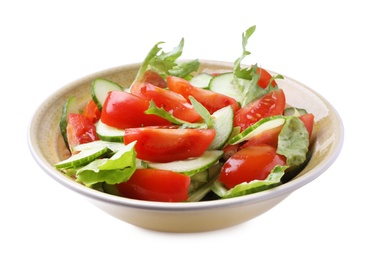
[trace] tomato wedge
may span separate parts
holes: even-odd
[[[134,199],[165,202],[180,202],[186,200],[188,197],[188,188],[190,184],[190,177],[182,174],[171,171],[154,169],[137,169],[128,181],[115,185],[122,196]]]
[[[258,99],[253,101],[237,111],[234,118],[234,126],[240,126],[241,132],[251,125],[263,118],[276,115],[280,115],[283,113],[286,103],[285,97],[284,93],[282,89],[278,89],[270,92]]]
[[[220,109],[229,105],[233,107],[234,112],[240,108],[236,100],[232,98],[225,95],[208,90],[204,89],[198,88],[190,84],[190,82],[184,79],[178,77],[172,76],[168,76],[167,79],[168,88],[173,91],[182,95],[186,100],[190,101],[188,96],[192,96],[206,108],[211,114],[216,111]]]
[[[230,189],[241,183],[245,182],[249,182],[255,180],[262,180],[266,179],[269,174],[276,165],[280,165],[282,166],[286,164],[286,159],[284,156],[276,154],[276,148],[272,146],[268,145],[257,145],[253,146],[250,146],[238,151],[225,162],[220,172],[218,180],[224,184],[228,189]]]
[[[149,108],[149,101],[133,94],[122,91],[112,91],[108,93],[101,112],[101,121],[107,125],[121,129],[132,127],[148,126],[157,125],[169,125],[170,122],[158,116],[154,115],[150,115],[143,113]]]
[[[265,131],[253,137],[240,147],[240,149],[244,149],[245,147],[257,145],[264,144],[270,145],[276,148],[277,148],[278,142],[278,136],[280,133],[283,127],[284,126],[279,126]]]
[[[147,82],[140,90],[141,94],[145,99],[149,100],[153,100],[156,105],[157,106],[164,109],[175,117],[185,121],[193,123],[193,122],[197,122],[202,119],[198,113],[188,101],[181,95],[170,90],[163,89],[155,86]]]
[[[68,116],[67,121],[67,127],[66,127],[68,143],[70,148],[71,148],[77,145],[94,141],[99,139],[96,133],[96,127],[91,121],[81,114],[74,113],[70,113]]]
[[[101,113],[94,101],[92,98],[87,104],[85,107],[83,111],[83,115],[93,123],[95,123],[99,120]]]
[[[126,144],[136,141],[135,149],[137,153],[137,158],[150,161],[159,162],[165,162],[188,159],[188,158],[200,156],[208,148],[215,136],[215,130],[211,129],[187,129],[169,128],[147,127],[140,128],[129,128],[125,129],[124,142]]]
[[[309,134],[310,139],[311,138],[313,130],[314,124],[314,115],[310,113],[308,114],[306,114],[299,116],[299,118],[304,124]]]
[[[258,84],[260,87],[266,89],[269,84],[272,78],[272,75],[266,70],[262,68],[258,67],[256,71],[256,74],[260,74],[260,78],[259,79]],[[273,80],[271,84],[274,88],[277,85],[275,80]]]
[[[166,82],[157,72],[150,70],[146,70],[141,78],[136,81],[130,89],[130,91],[131,93],[139,96],[141,87],[145,85],[145,83],[149,83],[161,88],[165,88],[167,87],[167,83]]]

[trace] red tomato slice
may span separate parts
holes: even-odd
[[[147,70],[140,79],[135,82],[129,91],[133,94],[140,96],[140,89],[146,84],[144,83],[149,83],[161,88],[167,88],[167,84],[166,82],[158,73],[151,70]]]
[[[260,74],[260,78],[259,79],[258,84],[260,87],[265,89],[268,85],[271,79],[272,79],[272,75],[266,70],[262,68],[258,67],[256,71],[256,74]],[[274,88],[277,85],[275,80],[273,80],[271,84]]]
[[[277,148],[278,142],[278,136],[281,131],[283,126],[279,126],[272,129],[267,130],[253,137],[249,140],[243,145],[242,145],[240,149],[245,149],[243,148],[256,145],[265,144],[270,145],[276,148]]]
[[[81,114],[71,113],[68,115],[67,122],[67,127],[66,127],[68,143],[70,148],[71,148],[77,145],[94,141],[99,139],[96,133],[96,128],[94,124],[88,119]]]
[[[153,100],[155,104],[159,107],[164,109],[175,117],[185,121],[193,123],[193,122],[197,122],[202,119],[201,117],[193,107],[183,96],[170,90],[160,88],[148,83],[146,83],[141,89],[141,94],[145,99],[149,100]]]
[[[182,160],[202,155],[203,153],[211,143],[215,136],[215,130],[211,129],[181,129],[150,127],[144,127],[140,128],[129,128],[125,129],[124,142],[126,144],[136,141],[135,149],[137,153],[137,158],[150,161],[159,162],[166,162],[178,160]]]
[[[108,93],[101,112],[101,121],[107,125],[121,129],[132,127],[136,127],[158,125],[167,125],[171,124],[167,120],[155,115],[148,115],[143,112],[148,109],[149,105],[149,101],[135,95],[122,91],[112,91]]]
[[[188,188],[190,184],[190,177],[182,174],[171,171],[154,169],[137,169],[128,181],[116,185],[118,190],[122,196],[134,199],[165,202],[180,202],[186,200],[188,197]]]
[[[299,116],[299,118],[304,124],[309,134],[309,137],[313,136],[312,135],[314,123],[314,115],[310,113],[308,114],[306,114]]]
[[[286,159],[284,156],[276,154],[276,148],[272,146],[268,145],[257,145],[255,146],[250,146],[238,151],[225,162],[220,172],[218,180],[224,184],[228,189],[230,189],[241,183],[245,182],[249,182],[255,180],[265,180],[273,168],[277,165],[281,165],[282,166],[286,164]]]
[[[236,100],[232,98],[225,95],[208,90],[204,89],[198,88],[190,84],[187,80],[177,77],[172,76],[168,76],[167,79],[168,88],[173,91],[180,94],[189,101],[189,96],[192,96],[206,108],[211,114],[216,111],[220,109],[229,105],[233,107],[234,112],[240,108]]]
[[[95,123],[99,120],[101,113],[92,98],[87,104],[84,109],[83,111],[83,115],[93,123]]]
[[[282,89],[278,89],[270,92],[258,99],[253,101],[237,111],[234,118],[234,126],[240,126],[241,130],[242,131],[251,125],[263,118],[276,115],[280,115],[283,113],[286,103],[285,97],[284,93]]]

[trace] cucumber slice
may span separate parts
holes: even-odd
[[[114,153],[121,149],[125,146],[123,143],[114,142],[110,142],[101,140],[96,140],[98,141],[95,141],[78,145],[74,146],[72,149],[73,152],[79,152],[85,150],[96,149],[94,148],[102,147],[100,148],[106,147]]]
[[[107,95],[110,91],[121,91],[124,89],[119,85],[111,81],[105,79],[99,78],[97,78],[92,82],[91,87],[91,92],[92,98],[101,112],[102,108],[102,107],[106,99]]]
[[[302,115],[307,114],[307,111],[305,109],[301,108],[291,107],[287,107],[289,108],[285,108],[283,114],[286,116],[298,116]]]
[[[229,144],[236,144],[248,140],[252,137],[261,133],[264,131],[280,126],[284,124],[286,120],[285,117],[281,116],[273,116],[271,117],[263,118],[254,124],[250,126],[240,133],[229,140]]]
[[[234,76],[232,72],[228,72],[226,73],[220,74],[212,78],[212,79],[209,84],[209,89],[212,91],[222,94],[226,95],[233,98],[238,102],[239,102],[240,104],[242,95],[239,91],[235,86]]]
[[[215,150],[222,149],[225,145],[229,139],[232,133],[233,129],[234,112],[231,106],[228,106],[218,110],[212,114],[213,119],[214,117],[214,122],[213,127],[216,131],[216,135],[214,139],[208,148],[208,150]]]
[[[78,153],[73,155],[67,159],[62,161],[55,164],[56,169],[66,169],[74,167],[78,167],[83,166],[93,161],[102,155],[110,151],[108,147],[104,146],[97,146],[97,147],[90,149],[83,150]]]
[[[59,125],[60,129],[64,142],[68,148],[69,150],[70,148],[68,142],[67,136],[67,132],[66,127],[67,129],[67,123],[68,115],[71,113],[79,113],[78,106],[76,99],[74,96],[72,96],[65,102],[63,107],[62,110],[62,114],[61,119]]]
[[[124,138],[123,137],[125,132],[124,130],[109,126],[105,124],[100,120],[96,123],[96,131],[98,136],[101,140],[113,142],[123,142]]]
[[[196,173],[204,171],[212,166],[217,163],[220,158],[224,155],[222,150],[212,150],[210,151],[205,151],[202,156],[189,159],[185,160],[175,161],[166,163],[144,162],[148,168],[160,169],[165,170],[170,170],[175,172],[179,172],[192,177]]]
[[[205,73],[201,73],[194,76],[190,81],[190,83],[194,86],[198,88],[208,88],[209,86],[209,84],[213,77],[209,74]]]

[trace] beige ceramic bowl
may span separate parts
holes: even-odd
[[[342,147],[343,141],[343,124],[337,112],[322,96],[300,83],[287,77],[279,81],[279,85],[284,91],[289,105],[306,109],[314,114],[316,123],[312,140],[312,158],[306,168],[295,178],[289,182],[278,187],[265,191],[241,197],[223,200],[203,202],[179,203],[171,203],[140,201],[107,194],[86,187],[73,181],[55,169],[53,165],[64,157],[62,153],[64,149],[59,130],[59,122],[63,104],[72,95],[76,96],[82,107],[90,98],[90,84],[94,78],[105,78],[125,86],[130,85],[135,76],[140,64],[133,64],[109,69],[80,79],[60,89],[42,103],[34,115],[29,128],[28,139],[31,152],[38,164],[47,174],[66,187],[83,196],[99,208],[117,218],[134,225],[149,229],[172,232],[195,232],[219,229],[231,226],[247,221],[264,213],[279,203],[294,191],[309,183],[323,173],[336,160]],[[222,69],[231,69],[233,64],[213,61],[202,61],[200,70],[207,68],[215,70]]]

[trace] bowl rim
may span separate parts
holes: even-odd
[[[95,78],[101,75],[115,71],[120,71],[125,68],[135,66],[137,67],[142,63],[140,62],[113,67],[87,75],[71,82],[54,91],[36,108],[31,117],[27,130],[27,141],[31,154],[36,162],[44,172],[59,183],[75,192],[94,200],[132,208],[136,208],[148,210],[167,211],[194,211],[237,206],[240,205],[251,204],[272,199],[276,197],[287,195],[317,178],[331,166],[336,160],[341,152],[344,140],[344,128],[342,120],[336,109],[322,96],[313,89],[298,81],[288,76],[283,76],[311,92],[324,102],[336,119],[338,124],[336,127],[337,135],[336,141],[333,142],[332,152],[327,155],[323,162],[312,169],[310,169],[308,173],[293,179],[288,182],[268,190],[233,198],[209,201],[193,202],[177,202],[173,203],[167,202],[145,201],[116,196],[92,189],[78,183],[64,175],[47,162],[46,158],[38,155],[39,146],[34,138],[37,120],[42,111],[44,106],[51,97],[68,90],[78,83]],[[210,60],[198,60],[202,63],[213,64],[231,65],[231,62]],[[269,70],[270,74],[276,72]]]

